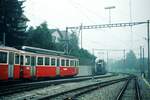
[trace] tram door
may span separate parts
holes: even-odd
[[[22,54],[20,57],[20,66],[21,64],[20,72],[20,76],[22,79],[23,75],[23,67],[21,66],[24,66],[24,56]]]
[[[36,58],[37,57],[33,56],[31,58],[31,76],[34,77],[35,77],[36,73]]]
[[[57,61],[56,66],[56,75],[60,75],[60,59],[58,57],[57,59],[56,63]]]
[[[8,78],[13,79],[14,73],[14,53],[13,52],[9,52],[9,56],[8,67]]]

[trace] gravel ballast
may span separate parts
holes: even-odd
[[[94,84],[98,82],[102,82],[110,80],[117,79],[125,77],[124,75],[119,75],[121,76],[109,77],[101,79],[93,79],[86,81],[78,82],[66,83],[58,85],[52,85],[44,88],[38,89],[33,90],[20,93],[17,93],[12,95],[0,97],[0,99],[7,100],[20,99],[18,100],[29,99],[38,99],[38,98],[43,96],[50,95],[62,92],[63,91],[71,90],[72,89],[79,87],[85,86],[90,84]],[[111,86],[114,87],[114,86],[115,85]],[[107,93],[110,94],[112,93]],[[117,89],[117,86],[116,87]]]
[[[116,97],[123,85],[124,84],[126,83],[124,82],[118,82],[120,83],[115,83],[115,84],[100,88],[100,89],[93,91],[87,94],[83,95],[76,99],[81,100],[115,100]]]

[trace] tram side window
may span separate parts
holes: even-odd
[[[45,60],[45,65],[49,65],[50,64],[49,60],[50,61],[48,57],[46,57]]]
[[[69,66],[69,60],[66,60],[66,66]]]
[[[74,61],[72,59],[70,62],[70,66],[74,66]]]
[[[0,52],[0,63],[7,63],[7,53],[5,52]]]
[[[61,59],[61,66],[65,66],[65,60],[63,59]]]
[[[74,66],[78,67],[78,61],[75,61],[76,65]]]
[[[15,64],[19,64],[19,54],[15,54]]]
[[[25,58],[26,60],[25,61],[25,65],[30,65],[30,56],[26,56]]]
[[[76,66],[75,64],[76,68],[78,65],[78,61],[75,61]]]
[[[55,66],[55,58],[51,58],[51,66]]]
[[[58,57],[57,62],[57,66],[60,66],[60,59]]]
[[[76,61],[74,61],[74,65],[76,68],[77,64]]]
[[[43,65],[43,57],[38,57],[38,65]]]
[[[37,57],[33,56],[31,58],[31,66],[36,66],[36,58]]]

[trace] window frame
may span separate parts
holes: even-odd
[[[37,63],[36,61],[37,64],[35,65],[40,66],[44,66],[45,64],[44,65],[45,61],[44,59],[46,58],[42,56],[37,56]],[[42,58],[43,59],[42,64],[43,65],[39,64],[38,58]]]
[[[21,54],[20,53],[20,64],[21,66],[25,66],[25,55]],[[24,63],[21,63],[21,59],[23,62]],[[22,60],[21,58],[22,56],[23,58]]]
[[[62,58],[61,59],[61,66],[65,67],[64,66],[66,66],[66,59]],[[63,65],[62,64],[62,59],[64,61]]]
[[[74,67],[74,60],[73,59],[70,60],[70,67]],[[73,63],[72,62],[73,62]],[[73,65],[72,64],[73,64]]]
[[[56,60],[56,67],[60,67],[61,63],[61,58],[57,57]],[[59,64],[58,62],[59,60]]]
[[[14,53],[14,65],[20,65],[20,54],[18,53]],[[16,63],[16,54],[18,54],[19,58],[19,63]],[[31,62],[30,61],[30,63],[31,63]]]
[[[74,61],[76,62],[76,67],[78,67],[78,60]]]
[[[36,66],[37,66],[37,56],[35,55],[31,55],[31,67],[32,65],[32,64]],[[35,62],[32,62],[32,58],[34,58],[35,56]]]
[[[51,66],[50,65],[50,57],[45,56],[44,58],[45,60],[44,61],[44,65],[47,66]],[[49,59],[48,62],[49,60],[49,64],[47,65],[46,64],[46,58],[48,58]]]
[[[70,66],[69,61],[70,63],[69,59],[66,59],[66,66],[69,67]],[[68,63],[67,64],[67,62],[68,62]]]
[[[77,67],[79,67],[79,60],[77,60]]]
[[[9,64],[8,63],[9,57],[9,52],[7,51],[0,50],[0,52],[6,53],[7,55],[6,63],[0,63],[0,64],[5,65]]]
[[[51,57],[50,60],[50,66],[56,66],[56,62],[57,62],[55,57]],[[52,65],[52,60],[55,60],[54,65]]]
[[[31,66],[31,56],[29,55],[24,55],[24,65],[26,66]],[[28,65],[26,63],[26,56],[29,56],[30,58],[29,62],[30,60],[30,64]]]

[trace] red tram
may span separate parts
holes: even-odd
[[[54,77],[52,78],[58,77],[56,76],[63,77],[74,76],[78,74],[78,70],[79,60],[76,58],[71,56],[67,56],[62,52],[58,52],[50,50],[43,49],[25,46],[23,46],[23,50],[19,50],[14,48],[8,47],[2,47],[1,45],[0,50],[0,80],[9,80],[14,79],[12,80],[23,79],[28,79],[37,78],[35,79],[42,78],[47,78]]]

